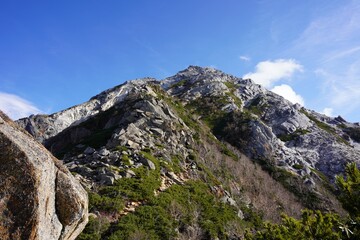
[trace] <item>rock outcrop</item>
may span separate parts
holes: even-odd
[[[75,239],[81,232],[87,223],[88,215],[88,202],[87,193],[66,168],[56,159],[40,144],[36,141],[31,136],[21,129],[6,116],[0,112],[0,239],[42,239],[46,240],[59,239]]]
[[[347,122],[342,117],[332,118],[306,109],[297,104],[293,104],[282,97],[268,90],[248,79],[237,78],[212,68],[206,68],[191,66],[173,76],[161,81],[161,85],[169,94],[177,97],[186,103],[191,103],[198,99],[197,104],[202,103],[204,98],[216,98],[222,102],[220,110],[224,112],[241,112],[237,115],[242,117],[247,114],[246,121],[239,122],[239,118],[234,120],[233,124],[242,124],[243,131],[237,131],[230,129],[230,135],[234,135],[238,139],[232,139],[231,144],[241,146],[241,150],[253,159],[272,159],[274,164],[307,178],[312,168],[320,171],[333,181],[335,176],[342,173],[347,162],[360,162],[360,152],[359,135],[360,130],[359,125]],[[218,136],[224,140],[229,141],[223,136]],[[238,144],[241,140],[245,144]]]
[[[42,142],[56,135],[68,127],[77,125],[85,121],[90,117],[107,110],[124,99],[132,89],[147,82],[152,82],[156,80],[148,77],[143,79],[135,80],[126,82],[126,83],[107,90],[93,97],[88,101],[82,104],[77,105],[59,112],[49,115],[33,115],[28,118],[24,118],[17,121],[20,126],[25,129],[40,142]]]

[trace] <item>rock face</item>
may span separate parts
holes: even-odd
[[[4,114],[0,112],[0,228],[0,239],[42,239],[46,240],[55,239],[75,239],[85,226],[88,218],[88,206],[87,193],[74,178],[69,171],[42,146],[5,116]]]
[[[305,177],[309,177],[312,168],[320,171],[333,181],[336,174],[341,174],[348,162],[360,162],[359,125],[346,122],[342,117],[332,118],[304,108],[297,104],[293,104],[282,97],[267,90],[261,86],[253,83],[250,79],[241,79],[211,68],[203,68],[191,65],[189,68],[173,76],[161,81],[161,85],[168,93],[181,99],[185,102],[190,104],[198,98],[197,104],[202,103],[204,98],[217,98],[222,101],[221,110],[230,113],[237,112],[232,128],[218,137],[228,142],[230,139],[223,135],[233,135],[230,143],[239,147],[247,155],[254,159],[260,159],[273,160],[274,164]],[[241,130],[235,130],[236,125],[242,125]]]
[[[95,96],[88,101],[57,113],[50,115],[38,115],[18,120],[17,123],[26,130],[39,141],[42,142],[51,137],[56,135],[68,127],[77,125],[84,121],[90,117],[107,110],[124,99],[128,94],[131,89],[146,82],[151,82],[156,79],[146,78],[144,79],[130,81],[124,84],[105,91]]]
[[[308,174],[311,169],[317,169],[333,180],[335,175],[343,172],[346,163],[360,160],[360,137],[358,124],[349,123],[340,117],[336,118],[330,118],[291,103],[280,96],[269,91],[249,79],[243,79],[232,76],[215,69],[192,66],[173,76],[160,81],[151,78],[147,78],[130,81],[101,93],[84,103],[51,115],[38,115],[18,120],[17,123],[46,146],[53,151],[64,148],[63,143],[59,138],[66,139],[65,144],[76,144],[94,133],[94,129],[85,126],[93,117],[104,116],[95,125],[109,131],[106,148],[113,148],[118,145],[126,146],[132,149],[141,149],[145,147],[153,147],[157,140],[162,139],[176,147],[179,132],[173,131],[175,126],[168,126],[175,123],[186,126],[180,118],[174,116],[171,109],[163,101],[158,99],[150,84],[159,85],[172,97],[176,98],[184,105],[196,106],[203,103],[207,99],[213,99],[221,103],[218,110],[227,113],[241,113],[241,118],[247,113],[246,121],[239,122],[239,117],[232,122],[243,125],[240,132],[230,131],[228,135],[236,135],[237,139],[230,140],[223,136],[217,136],[222,140],[229,142],[250,157],[256,159],[272,159],[276,165],[303,176]],[[119,116],[109,116],[116,108],[128,109]],[[200,114],[199,118],[207,118],[206,114]],[[185,155],[186,149],[177,149]],[[135,103],[130,107],[129,102]],[[150,97],[143,99],[145,95]]]

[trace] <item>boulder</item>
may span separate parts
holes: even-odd
[[[140,162],[149,168],[149,169],[154,170],[156,169],[156,167],[154,163],[150,160],[145,158],[140,158]]]
[[[94,153],[95,151],[95,149],[90,147],[87,147],[84,151],[85,154],[90,155]]]
[[[87,223],[88,219],[88,202],[87,193],[64,166],[56,159],[40,144],[36,141],[28,134],[18,128],[7,116],[0,112],[0,217],[0,239],[42,239],[46,240],[59,239],[75,239],[81,232]]]
[[[105,148],[102,148],[99,152],[100,155],[103,156],[108,156],[110,153],[110,151]]]

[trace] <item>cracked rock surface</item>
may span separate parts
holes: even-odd
[[[42,239],[46,240],[59,239],[75,239],[81,232],[85,226],[88,220],[88,202],[87,193],[66,168],[56,159],[40,144],[11,121],[7,116],[0,112],[0,239]]]

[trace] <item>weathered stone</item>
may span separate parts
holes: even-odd
[[[77,172],[82,175],[85,176],[89,177],[90,176],[93,174],[93,170],[90,168],[86,166],[80,166],[76,168],[76,172]]]
[[[137,143],[132,141],[133,140],[128,140],[127,142],[127,146],[132,149],[139,149],[140,147],[141,146]]]
[[[84,150],[84,154],[90,155],[94,153],[95,151],[95,149],[90,147],[88,147]]]
[[[110,153],[110,151],[105,148],[102,148],[98,153],[102,156],[108,156]]]
[[[177,184],[181,185],[183,184],[183,180],[182,182],[179,177],[173,172],[167,172],[166,175]]]
[[[240,219],[244,219],[245,218],[243,212],[240,210],[239,209],[237,215]]]
[[[150,160],[145,158],[140,158],[141,163],[142,163],[146,166],[150,168],[151,170],[155,170],[156,168],[155,164]]]
[[[88,206],[87,193],[64,166],[57,160],[42,146],[27,134],[18,129],[16,125],[4,115],[0,112],[0,118],[4,123],[0,125],[0,235],[0,239],[42,239],[46,240],[59,239],[75,239],[78,234],[83,230],[87,222]]]
[[[221,202],[226,203],[232,206],[236,206],[237,205],[235,200],[230,197],[226,195],[224,196],[220,199]]]
[[[150,128],[150,131],[159,136],[163,137],[164,135],[164,131],[159,128]]]
[[[100,184],[109,185],[113,185],[114,183],[115,178],[111,176],[104,174],[105,175],[100,175]]]
[[[126,171],[121,173],[122,176],[126,178],[130,178],[136,176],[135,172],[129,169],[127,170]]]

